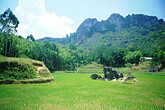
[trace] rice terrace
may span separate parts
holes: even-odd
[[[165,110],[165,24],[164,7],[165,1],[160,0],[99,0],[18,0],[0,0],[0,110]]]

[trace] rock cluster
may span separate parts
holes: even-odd
[[[104,75],[103,79],[100,75],[96,74],[93,74],[89,77],[92,79],[96,79],[108,81],[114,81],[118,80],[124,83],[129,84],[134,84],[136,83],[132,83],[128,82],[130,83],[126,82],[129,80],[134,80],[132,81],[137,82],[136,77],[132,76],[130,73],[125,76],[123,76],[123,74],[119,71],[113,70],[109,67],[104,67],[103,72],[104,70]]]
[[[149,72],[158,72],[162,69],[160,68],[151,68],[150,67]]]
[[[104,77],[103,78],[99,75],[95,74],[92,74],[90,78],[93,79],[102,79],[106,81],[111,80],[116,80],[120,78],[123,78],[123,74],[121,72],[114,70],[113,70],[109,67],[104,67],[104,71],[103,69],[104,73]]]
[[[137,82],[136,77],[132,76],[130,73],[126,75],[123,79],[124,83],[125,82],[128,80],[134,80],[134,82]]]

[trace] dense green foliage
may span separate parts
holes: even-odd
[[[35,40],[32,34],[31,33],[28,37],[27,35],[27,41],[33,41],[34,43]]]
[[[103,44],[96,46],[94,49],[90,50],[79,47],[78,48],[74,45],[73,44],[69,46],[61,46],[55,43],[46,41],[44,42],[38,42],[28,41],[22,37],[11,34],[0,33],[0,54],[5,56],[5,52],[8,57],[17,57],[30,58],[36,60],[43,61],[50,71],[65,70],[74,70],[82,64],[86,65],[94,61],[98,63],[103,64],[107,66],[117,67],[121,67],[125,66],[126,63],[137,64],[139,63],[140,59],[140,57],[144,55],[145,53],[132,47],[125,48],[113,47],[114,46],[108,47]],[[155,65],[160,64],[164,65],[164,48],[160,48],[152,51],[150,51],[156,54],[151,53],[154,58],[153,57],[153,62]],[[6,44],[7,46],[8,44],[7,49],[6,48]]]
[[[36,77],[35,73],[36,74],[35,70],[33,66],[28,64],[22,65],[20,65],[16,62],[0,62],[0,68],[4,68],[3,69],[3,72],[2,69],[0,69],[0,74],[1,72],[0,77],[0,79],[16,79],[18,80],[23,79],[32,79]]]
[[[164,48],[160,49],[155,49],[153,52],[153,58],[151,63],[153,63],[150,65],[154,65],[152,66],[161,64],[163,68],[164,66],[165,68],[165,44],[164,46],[163,44]]]
[[[128,53],[124,58],[126,62],[126,63],[130,63],[134,64],[134,62],[137,66],[139,64],[140,60],[140,59],[142,56],[141,52],[139,51],[136,51],[132,52],[128,52]]]
[[[45,109],[50,110],[54,109],[61,110],[79,110],[83,109],[94,110],[104,110],[117,109],[124,110],[133,109],[152,110],[150,109],[159,110],[163,110],[165,107],[164,103],[165,99],[164,95],[165,87],[165,76],[153,75],[142,75],[146,72],[140,72],[140,74],[132,74],[138,78],[138,82],[135,84],[124,84],[120,82],[110,82],[95,80],[89,78],[91,74],[68,74],[62,71],[61,74],[52,74],[56,81],[50,83],[36,84],[28,84],[24,85],[20,84],[10,85],[0,85],[0,97],[1,101],[0,105],[0,109],[6,110],[7,109],[18,110],[27,109],[31,110],[40,109]],[[104,74],[99,74],[102,76]],[[102,68],[99,69],[102,71]]]
[[[8,45],[7,52],[6,56],[11,57],[21,57],[26,58],[28,57],[32,59],[43,61],[48,68],[52,71],[59,70],[73,70],[81,63],[84,63],[82,62],[81,62],[81,58],[83,59],[81,55],[76,50],[75,51],[76,47],[70,49],[66,47],[60,48],[55,43],[45,42],[40,43],[36,42],[28,41],[22,37],[16,36],[13,34],[7,34],[7,36],[6,37],[5,33],[0,33],[0,54],[5,56],[5,45]],[[7,39],[7,43],[6,41]]]
[[[118,67],[124,66],[125,64],[124,56],[127,54],[127,50],[125,49],[113,47],[107,47],[103,44],[101,45],[99,45],[95,50],[96,58],[98,62],[99,60],[98,64],[99,63],[103,64],[107,66]]]

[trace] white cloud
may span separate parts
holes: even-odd
[[[58,16],[54,13],[51,13],[46,10],[44,0],[19,0],[19,3],[17,7],[16,6],[15,14],[20,22],[20,23],[17,29],[19,35],[24,35],[22,36],[26,37],[30,34],[31,34],[37,39],[50,36],[51,37],[65,37],[67,33],[68,34],[74,32],[74,31],[71,27],[74,22],[73,20],[65,16]]]

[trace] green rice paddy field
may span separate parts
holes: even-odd
[[[82,69],[77,72],[70,73],[66,72],[56,72],[51,75],[55,78],[55,82],[36,84],[18,84],[4,85],[0,85],[0,110],[109,110],[113,109],[118,110],[164,110],[165,108],[165,77],[164,72],[160,73],[149,74],[146,72],[136,72],[131,75],[138,77],[136,84],[125,84],[121,82],[117,81],[113,82],[111,81],[93,80],[89,78],[91,74],[90,75],[90,70],[92,74],[92,69],[89,68],[87,74],[80,74],[79,72],[84,70]],[[95,71],[101,74],[99,75],[103,76],[102,70],[101,68]]]

